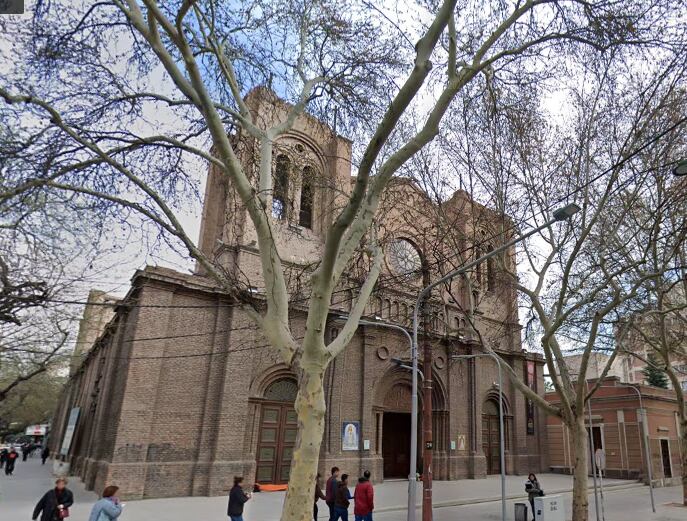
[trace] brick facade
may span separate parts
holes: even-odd
[[[147,268],[134,274],[130,291],[116,309],[116,314],[68,383],[55,418],[52,443],[57,451],[71,407],[80,407],[81,413],[68,458],[74,472],[84,479],[88,488],[100,489],[106,483],[117,483],[125,496],[132,498],[224,494],[235,474],[243,474],[250,483],[269,474],[270,457],[287,458],[293,430],[289,425],[288,399],[274,394],[273,383],[293,381],[294,376],[242,310],[234,306],[201,270],[191,276],[160,268]],[[497,369],[492,360],[453,361],[451,355],[480,352],[478,337],[465,320],[464,310],[472,298],[477,305],[476,326],[482,340],[500,352],[522,379],[528,359],[536,365],[536,388],[543,393],[543,359],[521,350],[515,291],[490,263],[432,296],[428,340],[433,344],[434,388],[434,479],[484,478],[489,466],[482,446],[489,438],[482,430],[490,403],[498,396]],[[394,413],[402,423],[409,408],[409,374],[392,363],[392,358],[410,358],[406,337],[377,327],[362,326],[343,353],[330,364],[325,375],[327,414],[320,463],[322,473],[334,463],[353,476],[368,468],[377,482],[392,472],[383,452],[392,434],[383,429]],[[274,160],[291,165],[275,210],[274,228],[280,257],[285,265],[292,298],[290,321],[294,337],[302,338],[308,297],[307,274],[321,257],[324,231],[352,188],[351,144],[311,117],[304,115],[281,141]],[[377,223],[384,242],[404,239],[420,252],[430,277],[437,277],[459,247],[472,259],[492,246],[475,239],[504,224],[503,218],[473,201],[461,190],[441,207],[445,229],[436,223],[438,208],[412,181],[396,178],[382,202]],[[256,234],[229,183],[213,166],[209,172],[200,240],[201,248],[257,296],[264,288],[256,245]],[[548,468],[545,417],[535,409],[529,435],[527,403],[504,376],[503,395],[507,410],[507,473],[525,474]],[[394,276],[393,262],[389,259],[365,314],[408,327],[422,278],[416,275]],[[340,313],[348,312],[361,278],[353,266],[334,293],[327,333],[331,339],[341,327]],[[265,120],[282,117],[286,106],[264,92],[255,92],[246,101]],[[342,451],[342,423],[359,422],[359,450]],[[249,166],[255,158],[255,142],[238,134],[241,161]],[[502,259],[508,269],[515,270],[514,251]],[[276,466],[275,482],[288,474],[288,467]],[[393,435],[410,435],[402,429]]]
[[[643,431],[638,394],[617,378],[606,378],[591,400],[592,420],[606,457],[606,470],[604,474],[614,478],[641,479],[648,483],[648,474],[644,449],[645,438]],[[673,391],[634,384],[641,393],[643,405],[649,418],[647,427],[654,485],[676,485],[681,483],[681,458],[678,434],[677,403]],[[570,473],[574,455],[569,433],[559,418],[548,416],[547,421],[550,469],[555,472]],[[550,403],[558,403],[557,393],[547,393],[546,398]]]

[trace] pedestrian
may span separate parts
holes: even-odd
[[[334,521],[338,521],[340,519],[343,521],[348,521],[348,508],[350,504],[350,500],[353,499],[348,488],[348,474],[342,474],[340,483],[338,481],[335,498],[335,516]]]
[[[59,477],[55,482],[55,487],[44,494],[37,504],[33,512],[32,519],[35,521],[40,514],[40,521],[58,521],[69,516],[69,507],[71,507],[74,501],[72,492],[66,488],[67,482],[67,478]]]
[[[45,446],[42,451],[41,454],[42,465],[44,465],[50,454],[50,451],[48,446]]]
[[[527,480],[525,484],[525,489],[528,494],[528,499],[531,506],[532,512],[532,521],[535,521],[534,498],[539,497],[544,495],[543,491],[534,473],[530,473]]]
[[[331,470],[331,474],[326,483],[325,490],[325,501],[328,506],[330,515],[329,521],[334,521],[335,514],[334,510],[335,506],[335,497],[338,484],[339,468],[335,466]]]
[[[13,446],[7,456],[7,460],[5,466],[5,475],[9,476],[13,475],[14,470],[16,461],[18,458],[18,454]]]
[[[26,444],[22,444],[21,448],[22,456],[22,461],[27,461],[27,459],[30,449],[29,445],[25,443]]]
[[[102,495],[102,498],[95,503],[92,509],[89,517],[89,521],[114,521],[121,515],[124,504],[120,502],[118,495],[119,486],[111,485],[105,488]]]
[[[314,508],[313,517],[314,521],[317,521],[318,515],[318,507],[317,502],[321,499],[326,501],[326,497],[321,490],[320,485],[321,474],[317,473],[315,486],[314,499]]]
[[[0,451],[0,468],[1,470],[4,466],[7,460],[7,456],[9,452],[7,448],[2,448]]]
[[[355,521],[373,521],[372,513],[374,506],[374,491],[370,479],[371,473],[367,469],[359,479],[354,492],[354,511]]]
[[[245,493],[242,487],[243,477],[236,476],[234,479],[234,484],[230,492],[227,513],[231,520],[232,521],[243,521],[243,517],[242,517],[244,505],[251,497],[251,493]]]

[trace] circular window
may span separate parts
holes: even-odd
[[[394,239],[386,246],[386,258],[389,269],[397,275],[406,275],[418,272],[421,266],[421,257],[419,252],[415,246],[409,241],[405,239]]]
[[[376,353],[379,359],[384,360],[388,359],[389,357],[389,349],[383,346],[381,346],[377,348]]]
[[[440,355],[434,359],[434,363],[435,367],[439,369],[443,369],[446,365],[446,361],[444,357]]]

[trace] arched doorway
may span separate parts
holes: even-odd
[[[384,479],[408,478],[410,467],[411,418],[412,396],[410,377],[407,372],[393,370],[386,374],[378,389],[377,400],[378,419],[377,427],[383,461],[383,473]],[[446,462],[436,455],[445,456],[448,443],[448,413],[443,385],[435,374],[435,384],[432,391],[433,423],[433,442],[435,458],[434,475],[443,479],[447,474]],[[420,387],[418,401],[417,470],[422,471],[422,415],[423,404],[422,391]],[[381,438],[379,435],[381,426]]]
[[[257,452],[256,471],[256,482],[263,484],[280,484],[288,482],[292,456],[297,434],[297,417],[293,405],[297,392],[297,384],[292,378],[282,378],[269,385],[264,393],[264,400],[261,406]]]
[[[498,474],[501,472],[500,459],[500,439],[499,416],[499,405],[498,398],[490,397],[483,403],[482,410],[482,447],[486,460],[486,468],[487,474]],[[508,415],[508,407],[504,399],[504,436],[505,450],[509,450],[509,426],[511,418]]]
[[[406,478],[409,474],[410,464],[411,414],[411,387],[404,382],[393,385],[387,392],[383,403],[384,409],[382,420],[382,430],[383,434],[382,445],[383,467],[384,478]]]

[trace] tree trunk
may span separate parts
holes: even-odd
[[[589,454],[587,446],[587,433],[583,416],[576,418],[576,423],[571,427],[572,441],[574,449],[575,459],[573,479],[572,521],[588,521],[588,464]]]
[[[326,407],[323,385],[324,366],[302,364],[298,393],[296,398],[295,405],[299,426],[297,438],[293,453],[288,488],[280,521],[312,521],[313,514],[314,488],[318,466],[320,449],[323,438]]]

